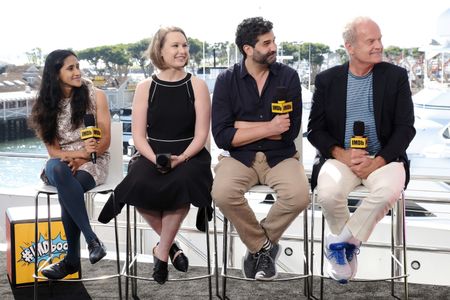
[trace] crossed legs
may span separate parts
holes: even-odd
[[[169,254],[169,250],[173,243],[176,235],[178,232],[181,224],[187,215],[189,211],[189,204],[185,204],[187,205],[172,211],[158,211],[146,210],[141,208],[137,208],[138,211],[155,232],[160,236],[160,240],[158,245],[155,250],[155,255],[161,260],[167,262]]]
[[[343,283],[354,277],[357,271],[357,261],[356,254],[358,254],[361,243],[367,241],[377,223],[382,219],[397,200],[403,188],[405,179],[405,171],[402,163],[392,162],[372,172],[367,179],[358,178],[346,165],[334,159],[328,159],[319,172],[317,189],[318,199],[331,232],[327,237],[325,243],[326,253],[328,260],[328,273],[334,279]],[[368,196],[362,199],[361,203],[351,217],[348,208],[347,199],[350,192],[360,184],[368,188],[369,192]]]

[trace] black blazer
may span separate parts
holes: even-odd
[[[406,69],[384,62],[374,65],[373,72],[374,114],[377,134],[381,145],[381,150],[376,155],[384,158],[386,162],[400,161],[404,163],[406,175],[405,189],[409,181],[409,163],[406,150],[415,135],[414,120],[414,110]],[[333,146],[344,147],[347,88],[349,66],[348,62],[342,65],[331,68],[322,72],[316,76],[314,92],[308,126],[308,139],[317,150],[317,155],[314,163],[311,181],[312,188],[316,188],[318,172],[326,159],[331,158],[331,150]]]

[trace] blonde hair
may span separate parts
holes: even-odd
[[[181,28],[173,26],[168,27],[161,27],[154,35],[147,50],[147,54],[153,65],[160,70],[164,70],[168,68],[162,56],[161,51],[166,41],[166,37],[168,33],[173,32],[180,32],[185,37],[187,42],[187,37],[185,33]],[[187,59],[186,66],[189,60]]]

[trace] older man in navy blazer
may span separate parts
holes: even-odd
[[[329,69],[317,75],[315,82],[315,89],[308,127],[308,139],[317,150],[317,159],[313,169],[312,187],[317,189],[318,199],[330,230],[325,242],[325,249],[328,260],[327,268],[330,276],[341,283],[345,283],[356,275],[357,267],[357,256],[361,242],[367,241],[375,226],[395,203],[409,179],[409,166],[406,150],[415,134],[413,104],[406,70],[382,61],[383,48],[380,29],[374,21],[365,17],[358,17],[346,26],[343,35],[345,45],[349,58],[349,62]],[[351,217],[347,205],[347,196],[359,184],[365,185],[370,192]],[[363,126],[364,134],[363,145],[368,144],[364,149],[355,149],[350,142],[354,134],[354,122]]]

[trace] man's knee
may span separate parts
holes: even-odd
[[[282,191],[278,191],[278,199],[282,200],[282,199],[286,200],[285,202],[288,207],[289,211],[294,211],[299,213],[307,207],[309,203],[309,189],[300,185],[297,185],[287,190]]]
[[[223,208],[232,205],[233,199],[243,198],[243,194],[238,192],[237,189],[233,188],[230,184],[220,184],[214,181],[211,194],[212,198],[215,203],[219,208]]]
[[[334,208],[336,204],[336,202],[347,197],[349,195],[344,195],[344,194],[341,189],[327,187],[329,188],[321,187],[317,187],[317,199],[319,204],[325,209]]]
[[[380,204],[382,206],[386,206],[390,208],[394,205],[395,202],[399,199],[401,192],[402,191],[400,191],[394,187],[390,186],[385,186],[385,187],[377,189],[372,193]]]

